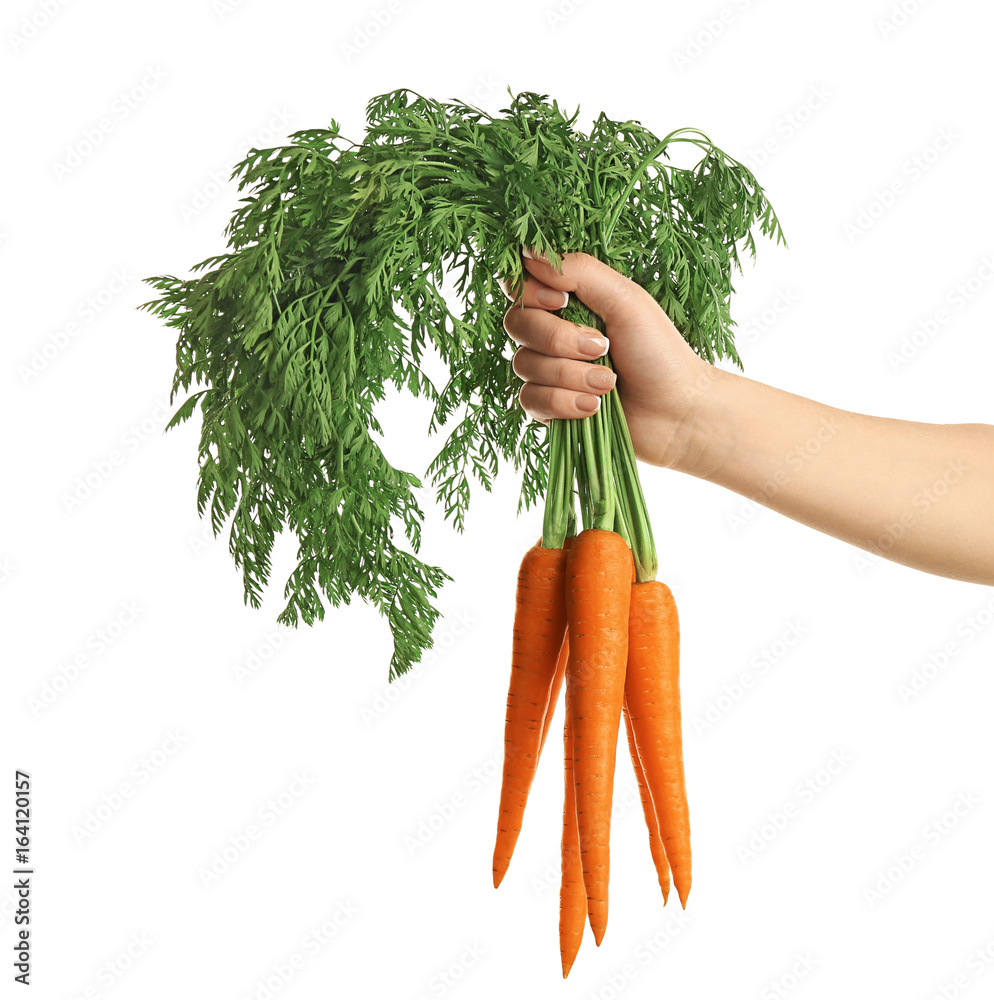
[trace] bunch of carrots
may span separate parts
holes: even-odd
[[[672,882],[684,907],[692,883],[689,819],[683,763],[679,681],[679,622],[673,595],[666,584],[656,579],[656,557],[628,430],[616,391],[610,392],[595,415],[576,421],[553,421],[550,429],[552,458],[543,538],[524,555],[518,577],[510,678],[505,725],[505,753],[493,871],[495,888],[503,880],[520,831],[527,798],[565,679],[564,784],[559,936],[563,976],[568,976],[579,949],[588,918],[597,946],[602,942],[608,915],[609,840],[616,751],[622,715],[649,838],[650,850],[665,904]],[[572,299],[566,310],[581,313],[586,326],[600,319]],[[579,493],[583,530],[576,534],[574,487]]]

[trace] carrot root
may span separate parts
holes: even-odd
[[[648,831],[651,857],[655,868],[664,903],[666,905],[671,886],[669,867],[659,833],[655,810],[645,778],[644,771],[635,741],[626,697],[623,708],[630,755],[638,785],[643,814]]]
[[[667,586],[658,580],[632,585],[629,650],[625,692],[633,735],[656,816],[659,834],[681,904],[685,908],[691,885],[690,827],[683,759],[679,679],[679,622],[673,595]]]
[[[569,694],[567,691],[567,708],[564,726],[564,798],[559,928],[560,948],[563,978],[567,978],[577,955],[582,939],[587,916],[586,892],[584,887],[578,836],[573,781],[571,715]]]
[[[565,669],[563,646],[566,629],[564,582],[566,549],[549,549],[536,545],[525,553],[518,576],[512,652],[512,664],[505,719],[505,749],[497,832],[493,858],[493,879],[495,887],[499,886],[507,870],[521,827],[526,803],[551,716],[550,702],[558,692]]]
[[[601,943],[607,925],[610,821],[617,742],[624,695],[633,555],[622,537],[614,532],[589,528],[577,535],[569,552],[566,569],[566,603],[570,652],[566,673],[573,742],[573,771],[578,837],[589,920],[597,945]]]

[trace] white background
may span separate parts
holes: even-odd
[[[515,568],[539,532],[539,514],[514,518],[518,478],[508,470],[494,495],[478,494],[461,538],[432,510],[423,553],[455,576],[442,597],[439,655],[402,686],[386,687],[390,637],[383,620],[361,604],[331,613],[323,624],[281,635],[274,626],[294,546],[283,545],[264,608],[245,609],[232,559],[195,513],[197,420],[163,437],[174,337],[137,305],[153,296],[141,277],[177,273],[218,251],[237,194],[224,180],[244,150],[338,118],[346,135],[361,136],[367,99],[397,86],[501,109],[508,87],[551,94],[588,124],[601,111],[664,132],[692,124],[754,167],[782,220],[790,249],[765,244],[737,281],[734,307],[748,376],[851,410],[935,422],[991,422],[991,202],[990,8],[980,2],[873,4],[543,2],[479,6],[439,0],[391,0],[345,9],[315,2],[181,0],[168,4],[34,2],[4,8],[2,85],[7,104],[0,251],[4,314],[0,395],[6,475],[2,493],[3,747],[2,870],[13,868],[13,769],[33,775],[34,983],[40,997],[505,997],[774,997],[990,995],[993,890],[992,591],[878,561],[713,486],[658,469],[643,470],[665,578],[677,592],[683,624],[683,708],[695,869],[687,916],[661,904],[625,758],[619,757],[610,926],[599,950],[588,933],[569,981],[559,978],[556,889],[561,801],[559,745],[550,739],[509,876],[495,893],[491,873]],[[400,399],[383,410],[400,464],[421,472],[437,443],[425,440],[425,408]],[[4,982],[12,978],[12,876],[0,880]],[[236,860],[208,885],[201,874],[225,851]],[[959,309],[947,297],[972,278],[975,295]],[[917,672],[929,681],[909,700],[899,691]],[[925,334],[923,325],[945,304],[950,320]],[[96,484],[81,503],[70,503],[80,477]],[[60,681],[78,655],[87,663],[71,683]],[[735,700],[744,672],[756,683]]]

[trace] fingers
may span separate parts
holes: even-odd
[[[501,286],[505,294],[515,305],[533,308],[541,308],[559,310],[565,307],[569,299],[568,292],[552,288],[531,276],[526,274],[522,283],[511,288],[507,279],[501,279]]]
[[[577,419],[589,416],[599,408],[601,401],[600,397],[592,394],[575,392],[567,389],[526,382],[519,393],[519,401],[526,412],[535,419],[545,423],[552,419]]]
[[[616,374],[607,367],[569,359],[549,357],[523,347],[515,355],[513,362],[514,371],[523,381],[549,387],[555,387],[582,393],[603,395],[615,386]]]
[[[589,370],[605,368],[582,363],[606,354],[609,342],[598,330],[564,321],[558,313],[572,293],[604,320],[613,342],[612,357],[629,382],[657,362],[663,351],[694,353],[648,291],[611,266],[584,252],[563,253],[558,269],[532,251],[523,249],[525,276],[513,289],[503,286],[510,299],[519,296],[505,314],[504,329],[521,348],[515,356],[514,371],[526,382],[519,395],[522,407],[534,418],[543,422],[556,418],[576,419],[597,411],[600,397],[614,386],[609,373],[606,380],[597,379]],[[555,292],[568,294],[555,303]]]
[[[564,320],[543,306],[543,291],[562,295],[532,279],[525,279],[523,291],[523,304],[512,305],[505,314],[504,327],[509,336],[520,345],[513,362],[514,371],[525,383],[518,397],[522,406],[534,419],[544,422],[557,418],[580,419],[598,410],[601,396],[612,389],[617,378],[609,368],[588,363],[607,354],[609,342],[598,330]]]
[[[525,254],[524,265],[530,276],[540,283],[555,289],[575,293],[579,299],[605,320],[609,328],[614,324],[631,324],[655,315],[658,309],[654,299],[640,286],[607,264],[588,254],[580,252],[568,252],[561,256],[561,271],[557,271],[546,259],[537,259],[531,251]]]
[[[504,327],[509,336],[520,345],[547,356],[583,360],[591,360],[605,355],[609,347],[608,340],[594,328],[581,326],[542,309],[513,306],[507,310],[504,319]]]

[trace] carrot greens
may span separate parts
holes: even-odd
[[[569,114],[544,94],[518,93],[499,114],[398,89],[369,101],[366,134],[357,142],[341,136],[338,124],[297,132],[280,148],[252,149],[232,171],[243,196],[226,229],[227,250],[194,266],[192,277],[147,277],[158,296],[143,306],[178,333],[173,398],[185,395],[169,426],[201,412],[198,506],[217,534],[228,527],[230,552],[241,571],[246,602],[258,608],[271,575],[274,540],[285,530],[297,536],[297,562],[285,585],[281,623],[323,619],[326,601],[338,606],[359,595],[385,614],[394,639],[390,678],[406,672],[430,646],[438,592],[449,576],[419,556],[424,514],[416,490],[428,484],[456,529],[463,530],[473,480],[488,490],[503,464],[523,474],[519,509],[531,508],[545,497],[551,451],[546,428],[528,419],[517,403],[518,381],[511,370],[512,345],[501,324],[507,305],[498,280],[522,278],[521,245],[535,246],[557,264],[563,252],[582,249],[621,270],[653,295],[696,351],[711,361],[726,357],[737,363],[729,306],[732,268],[741,268],[740,251],[755,254],[754,232],[783,241],[779,222],[753,174],[695,129],[679,129],[661,139],[637,121],[613,121],[601,113],[586,132],[577,127],[579,110]],[[607,398],[601,412],[580,429],[588,501],[580,510],[592,526],[615,529],[615,477],[636,559],[651,551],[626,474],[630,458],[604,449],[620,416]],[[442,443],[426,471],[398,469],[383,454],[376,409],[390,387],[424,398],[433,406],[429,429]],[[560,455],[559,507],[545,526],[562,544],[573,510],[572,431]],[[442,357],[449,375],[437,385],[422,370],[429,349]],[[677,167],[670,158],[678,149],[689,162]]]

